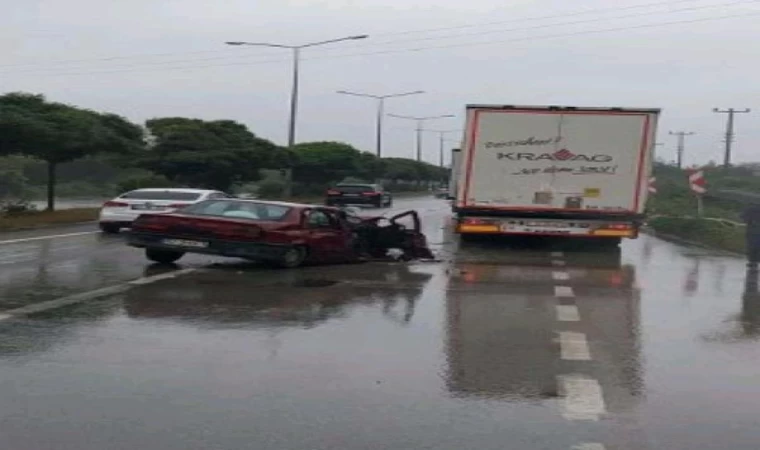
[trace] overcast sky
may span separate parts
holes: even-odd
[[[374,101],[334,94],[339,89],[381,94],[423,89],[427,94],[388,101],[387,112],[417,116],[456,114],[456,118],[429,122],[429,129],[457,130],[462,128],[464,105],[471,103],[662,107],[659,155],[674,160],[675,141],[668,130],[695,131],[687,142],[687,163],[722,160],[722,137],[726,116],[711,113],[713,107],[757,108],[755,113],[738,115],[735,161],[760,160],[760,5],[759,0],[573,0],[265,0],[0,0],[0,91],[25,91],[46,94],[50,99],[121,114],[137,122],[160,115],[241,120],[260,136],[285,144],[291,67],[288,50],[224,46],[223,41],[236,40],[296,44],[367,33],[371,38],[304,50],[297,140],[343,140],[365,150],[374,151]],[[414,122],[387,118],[385,151],[388,156],[414,156]],[[425,133],[425,159],[437,162],[438,135]]]

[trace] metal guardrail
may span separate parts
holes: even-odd
[[[715,218],[705,217],[701,218],[694,216],[673,216],[660,214],[658,215],[653,215],[649,216],[650,220],[662,217],[663,218],[686,219],[698,219],[716,222],[723,224],[721,225],[736,227],[743,227],[747,226],[743,223],[734,221],[728,219],[720,218]]]
[[[760,194],[752,192],[736,190],[718,190],[714,191],[709,191],[705,194],[705,198],[719,200],[723,200],[733,202],[741,205],[760,204]]]

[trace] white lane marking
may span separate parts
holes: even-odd
[[[578,307],[574,305],[556,305],[556,310],[557,320],[561,322],[576,322],[580,321],[580,317]]]
[[[568,286],[555,286],[554,289],[554,295],[557,297],[574,297],[575,295],[572,287]]]
[[[564,252],[559,251],[557,252],[553,252],[552,251],[551,256],[557,258],[562,257],[564,256]]]
[[[176,278],[176,277],[190,273],[195,271],[197,269],[180,269],[182,270],[173,271],[148,277],[140,278],[129,282],[128,285],[143,285],[152,283],[166,279]]]
[[[590,351],[585,333],[563,331],[559,333],[559,339],[561,355],[561,359],[572,361],[587,361],[591,359]]]
[[[585,420],[598,421],[601,415],[606,413],[606,408],[603,397],[602,389],[598,381],[582,375],[574,375],[563,375],[558,377],[559,391],[563,398],[563,417],[569,420]]]
[[[566,262],[561,260],[552,260],[551,263],[554,266],[559,267],[566,266]]]
[[[575,446],[570,450],[606,450],[606,448],[603,444],[599,443],[584,443]]]
[[[11,319],[15,317],[28,315],[42,312],[88,301],[125,292],[135,286],[140,285],[144,285],[163,280],[173,278],[193,272],[198,269],[183,269],[167,273],[142,278],[118,285],[106,287],[82,293],[75,294],[52,300],[38,303],[14,309],[3,311],[0,315],[0,322]]]
[[[0,240],[0,245],[4,245],[11,244],[44,240],[60,238],[74,237],[95,234],[101,233],[98,231],[89,231],[87,232],[82,232],[53,235],[42,236],[29,238],[6,240]]]
[[[557,281],[566,281],[570,279],[570,274],[567,272],[554,271],[552,274],[553,279]]]

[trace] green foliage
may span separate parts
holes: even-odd
[[[293,180],[306,185],[318,185],[325,186],[352,175],[356,175],[360,167],[360,163],[363,159],[360,151],[348,144],[337,142],[309,142],[296,145],[293,148],[297,161],[293,169]]]
[[[0,201],[15,200],[25,197],[28,191],[28,178],[23,174],[24,160],[20,157],[5,157],[0,159]]]
[[[137,174],[123,178],[117,184],[117,191],[121,193],[143,188],[155,188],[174,187],[175,185],[165,177],[161,175],[150,173],[144,173],[142,174]]]
[[[690,191],[687,172],[676,167],[659,164],[654,167],[654,174],[657,179],[657,194],[650,197],[647,211],[651,214],[674,216],[696,216],[697,210],[697,201],[695,195]],[[740,170],[732,169],[713,168],[705,171],[709,194],[704,197],[704,208],[706,217],[731,219],[729,220],[737,220],[743,207],[742,203],[729,202],[713,196],[713,193],[726,189],[740,189],[753,190],[752,186],[757,185],[760,193],[760,179]]]
[[[744,253],[746,249],[744,234],[744,227],[727,224],[718,221],[692,218],[662,217],[657,217],[647,224],[658,233],[673,236],[694,242],[698,242],[711,247],[737,252]]]
[[[243,125],[230,120],[211,121],[183,118],[163,118],[149,120],[146,125],[155,141],[140,160],[139,165],[165,177],[174,183],[191,186],[223,190],[228,191],[233,185],[258,180],[259,170],[281,161],[282,150],[271,142],[256,136]]]
[[[258,197],[265,199],[277,199],[282,198],[285,188],[285,183],[279,180],[269,179],[271,180],[266,180],[260,183],[258,187]]]
[[[44,96],[21,93],[10,93],[0,97],[0,154],[15,154],[29,156],[46,162],[48,166],[47,176],[48,190],[48,209],[54,209],[56,170],[57,165],[102,152],[112,152],[124,154],[134,154],[143,146],[143,133],[141,128],[114,114],[103,114],[59,103],[48,102]]]

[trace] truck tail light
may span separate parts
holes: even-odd
[[[497,233],[501,231],[499,222],[495,220],[478,218],[465,218],[460,221],[457,230],[462,233]]]
[[[607,229],[616,230],[630,230],[632,225],[628,224],[610,224],[603,227],[603,228]]]
[[[490,219],[472,218],[466,218],[461,221],[462,226],[463,225],[495,225],[496,221]]]

